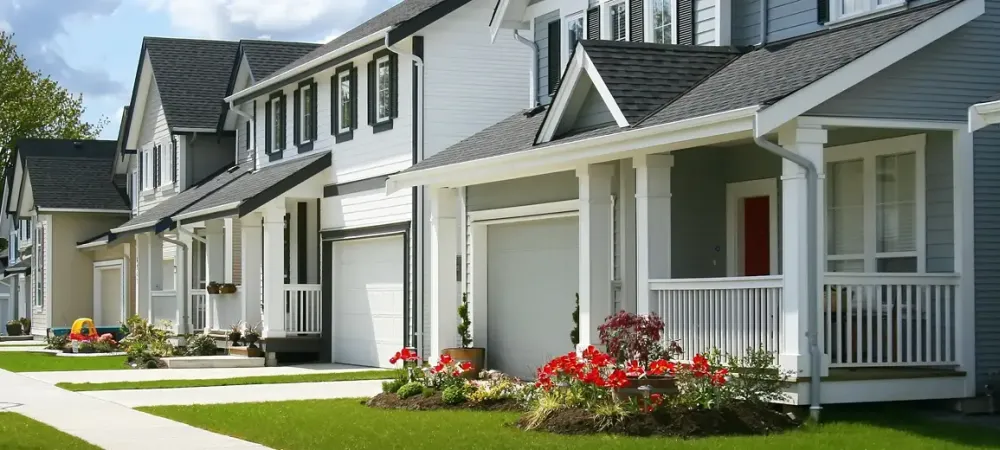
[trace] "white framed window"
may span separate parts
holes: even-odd
[[[337,82],[338,84],[337,99],[338,117],[338,133],[346,133],[352,130],[353,111],[352,104],[354,100],[351,96],[351,71],[347,70],[338,74]]]
[[[301,108],[299,112],[300,122],[300,143],[308,143],[313,135],[312,130],[312,125],[313,121],[312,114],[312,104],[313,98],[311,85],[306,85],[301,88],[300,99]]]
[[[46,259],[47,255],[45,225],[44,221],[38,221],[37,227],[33,260],[36,269],[33,273],[35,282],[36,292],[33,301],[33,305],[39,309],[44,309],[44,305],[46,281]]]
[[[376,62],[376,97],[375,101],[376,113],[375,117],[376,123],[381,123],[390,119],[392,113],[391,98],[392,94],[391,81],[391,61],[389,56],[380,57]]]
[[[602,17],[606,17],[607,22],[603,28],[607,30],[607,40],[624,41],[628,40],[628,22],[626,1],[622,0],[614,0],[605,3]]]
[[[848,20],[865,15],[872,14],[905,6],[908,2],[905,0],[828,0],[831,2],[830,7],[830,22],[836,22]]]
[[[272,151],[279,151],[283,149],[285,140],[284,134],[283,113],[283,98],[284,97],[271,101],[271,109],[272,107],[271,118],[272,122],[270,125],[272,130],[271,135],[272,140],[271,145]]]
[[[826,149],[826,203],[827,270],[833,272],[898,273],[925,273],[925,235],[926,231],[924,150],[926,139],[925,134],[902,137]]]
[[[143,150],[143,162],[142,166],[143,176],[143,183],[142,189],[145,191],[155,189],[154,181],[155,182],[153,173],[154,165],[154,153],[155,147],[151,147]]]
[[[675,17],[675,0],[647,0],[645,7],[646,14],[645,21],[645,28],[647,31],[646,41],[661,44],[671,44],[675,42],[675,31],[673,25],[673,17]]]
[[[565,27],[566,56],[563,60],[568,61],[570,56],[572,55],[579,41],[586,39],[586,32],[584,12],[580,11],[566,17],[564,21]]]

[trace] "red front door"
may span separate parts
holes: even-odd
[[[743,260],[744,276],[757,276],[770,275],[770,224],[770,197],[752,197],[743,199]]]

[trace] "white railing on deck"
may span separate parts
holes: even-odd
[[[724,353],[739,357],[744,355],[747,348],[764,348],[775,353],[779,350],[782,291],[782,276],[651,280],[652,308],[665,322],[664,340],[678,340],[684,351],[681,359],[689,359],[696,354],[717,348]]]
[[[207,291],[204,289],[190,289],[190,311],[193,330],[205,330],[207,323],[207,312],[208,308],[207,299]]]
[[[320,334],[322,327],[321,294],[321,285],[284,285],[285,329],[288,334]]]
[[[960,278],[953,274],[930,275],[924,274],[838,274],[826,274],[822,307],[825,333],[822,337],[826,353],[831,359],[830,367],[914,366],[955,365],[957,352],[955,323],[957,298],[955,291]]]

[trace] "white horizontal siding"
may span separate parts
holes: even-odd
[[[698,45],[716,45],[716,15],[715,0],[696,0],[694,5],[695,37],[695,43]]]
[[[411,216],[411,190],[404,189],[388,196],[385,195],[384,190],[375,190],[342,196],[323,198],[321,205],[321,226],[325,229],[347,229],[372,226],[376,225],[409,221]]]

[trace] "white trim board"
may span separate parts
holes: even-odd
[[[578,213],[579,209],[579,200],[569,200],[557,202],[545,203],[514,207],[475,211],[468,212],[470,222],[476,222],[489,221],[501,219],[512,219],[519,218],[525,221],[527,217],[552,215],[562,213]]]
[[[778,258],[778,183],[776,177],[749,181],[730,183],[726,184],[727,273],[728,277],[741,277],[745,275],[738,273],[741,243],[738,237],[739,233],[738,225],[740,221],[739,214],[739,201],[745,198],[765,196],[769,198],[769,228],[770,241],[769,245],[770,275],[779,275]]]
[[[116,320],[124,321],[128,314],[128,277],[125,269],[127,266],[124,259],[117,259],[104,261],[94,262],[93,267],[93,292],[92,305],[93,309],[92,318],[98,326],[109,325],[104,323],[105,318],[102,317],[103,301],[103,296],[102,275],[105,270],[119,270],[120,294],[119,305],[121,309],[121,316]]]
[[[983,128],[989,125],[1000,123],[1000,100],[995,101],[980,103],[971,106],[968,111],[968,131],[973,132]]]
[[[577,48],[565,71],[561,84],[542,124],[535,144],[550,142],[565,119],[575,119],[589,89],[580,89],[584,74],[588,77],[593,89],[596,89],[619,127],[625,127],[629,125],[607,86],[581,44],[577,44]]]

